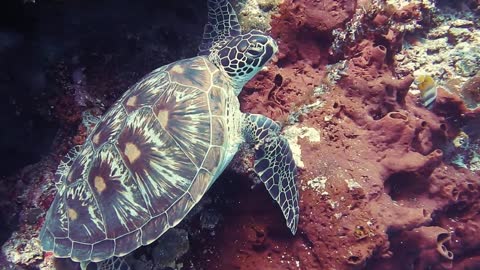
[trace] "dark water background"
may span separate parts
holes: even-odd
[[[59,126],[55,109],[55,97],[68,94],[72,87],[75,68],[83,69],[87,81],[85,89],[88,94],[107,103],[123,91],[120,87],[127,86],[152,69],[181,58],[195,55],[206,17],[206,1],[190,1],[186,0],[166,1],[138,1],[116,0],[94,1],[37,1],[33,3],[20,0],[7,0],[0,3],[0,92],[2,97],[0,108],[0,150],[3,154],[0,165],[0,176],[9,176],[26,165],[38,161],[41,156],[48,153]],[[117,84],[115,89],[102,89],[100,94],[90,77],[100,77],[110,85]],[[86,107],[94,105],[87,102]]]

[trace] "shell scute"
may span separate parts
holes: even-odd
[[[210,185],[211,183],[212,178],[212,174],[206,170],[204,169],[200,169],[192,183],[190,187],[189,192],[192,196],[192,197],[195,202],[199,202]]]
[[[41,231],[40,234],[40,238],[42,246],[45,251],[53,251],[54,247],[55,239],[48,229],[44,226]]]
[[[116,145],[120,152],[123,160],[129,169],[137,183],[139,189],[145,200],[147,208],[152,216],[154,216],[162,213],[177,200],[180,196],[186,192],[196,172],[196,168],[186,154],[177,144],[173,138],[163,129],[150,109],[146,108],[142,108],[135,112],[129,117]]]
[[[92,245],[90,244],[84,244],[76,242],[73,242],[72,251],[71,257],[75,260],[78,261],[85,261],[90,259],[92,251]]]
[[[62,258],[69,257],[71,256],[72,246],[73,243],[72,242],[69,238],[56,238],[55,241],[55,243],[53,251],[56,256]]]
[[[67,187],[65,196],[66,204],[66,215],[68,219],[69,227],[69,238],[72,240],[77,242],[92,243],[105,238],[106,237],[104,224],[102,214],[99,209],[91,190],[86,181],[80,181],[75,184]]]
[[[208,171],[212,173],[214,173],[219,165],[223,159],[223,158],[225,151],[222,147],[211,146],[209,150],[204,163],[202,167],[206,169]]]
[[[218,117],[212,117],[211,122],[211,145],[220,146],[224,144],[226,139],[225,124],[224,118]]]
[[[149,221],[141,228],[142,232],[142,245],[147,245],[151,243],[157,239],[159,235],[161,235],[169,228],[168,219],[167,221],[167,216],[165,213],[158,216],[154,217]]]
[[[127,112],[125,110],[121,105],[117,103],[106,113],[102,119],[96,126],[92,132],[89,136],[89,140],[91,141],[93,145],[95,150],[99,149],[104,143],[114,141],[120,132],[123,126],[124,121],[127,116]]]
[[[89,185],[92,189],[100,210],[103,215],[107,238],[114,238],[134,230],[142,226],[146,220],[150,218],[145,202],[135,181],[131,176],[129,170],[122,161],[120,155],[114,145],[110,144],[105,144],[97,154],[93,160],[90,172],[88,178]]]
[[[56,196],[47,214],[45,224],[46,229],[45,233],[50,233],[55,238],[59,238],[68,237],[68,222],[66,212],[65,199],[64,201],[63,193],[59,192]]]
[[[175,85],[171,90],[163,94],[154,106],[153,110],[162,126],[175,141],[182,150],[194,163],[199,168],[210,145],[210,115],[208,106],[207,95],[203,92],[190,88],[186,88],[182,86]]]
[[[114,255],[115,241],[113,240],[107,239],[93,245],[92,249],[91,258],[90,260],[93,262],[98,262],[103,260],[106,258],[112,257]]]
[[[131,252],[140,246],[141,242],[141,230],[137,230],[130,233],[115,239],[115,249],[114,256],[120,257],[125,255]]]
[[[215,84],[211,89],[208,94],[209,96],[209,101],[211,113],[214,116],[224,116],[225,114],[226,102],[226,96],[223,89],[219,87]]]
[[[188,212],[195,204],[195,203],[189,193],[186,193],[176,202],[170,207],[167,211],[168,220],[170,227],[176,226],[185,216]]]
[[[66,178],[66,184],[69,185],[85,179],[89,169],[89,167],[94,151],[92,144],[88,140],[83,146],[83,147],[79,154],[72,163],[71,168]]]
[[[129,90],[127,95],[122,99],[122,103],[125,108],[129,114],[141,107],[146,106],[150,106],[157,101],[159,97],[165,90],[169,84],[168,74],[166,72],[159,70],[160,71],[155,71],[145,76],[142,80],[137,83]]]
[[[212,84],[212,73],[209,68],[207,63],[204,59],[204,57],[197,57],[189,59],[181,60],[171,64],[165,69],[168,73],[172,82],[180,84],[186,87],[193,87],[200,90],[205,92],[209,90]]]

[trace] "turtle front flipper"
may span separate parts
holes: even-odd
[[[280,206],[286,220],[287,225],[294,235],[297,229],[299,217],[299,211],[298,200],[299,196],[296,181],[297,169],[287,140],[279,134],[280,130],[280,126],[271,119],[262,115],[254,114],[245,114],[243,132],[246,142],[255,144],[255,154],[254,169],[266,187],[272,197]]]
[[[81,150],[81,146],[77,145],[70,149],[68,153],[63,157],[55,173],[55,184],[57,188],[57,190],[60,190],[60,187],[64,186],[64,184],[69,173],[74,160],[76,159],[79,154]]]
[[[210,48],[216,43],[222,40],[227,40],[231,37],[241,34],[241,28],[236,14],[233,8],[230,3],[226,0],[208,0],[208,21],[204,28],[204,32],[202,42],[199,47],[199,55],[208,55],[210,52]]]

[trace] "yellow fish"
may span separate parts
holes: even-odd
[[[421,93],[421,97],[422,103],[427,108],[431,109],[435,100],[437,96],[437,88],[434,79],[429,75],[419,75],[415,80],[415,82],[417,86]]]

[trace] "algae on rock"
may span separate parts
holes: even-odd
[[[239,18],[240,23],[245,32],[254,29],[265,31],[270,29],[271,16],[277,11],[277,7],[284,1],[282,0],[239,0],[237,1],[232,1]]]

